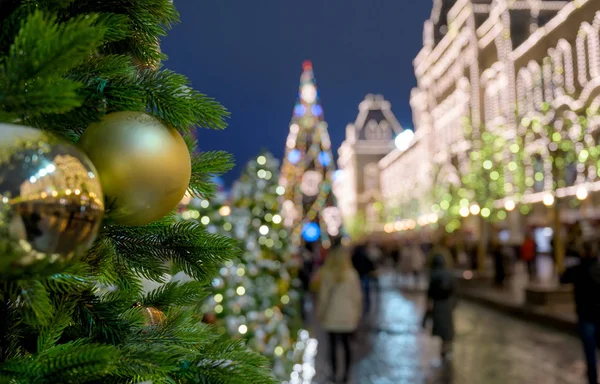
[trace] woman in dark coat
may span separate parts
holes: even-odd
[[[431,273],[428,291],[428,309],[424,321],[424,326],[430,318],[433,324],[432,332],[433,336],[439,336],[442,340],[442,344],[441,355],[443,359],[449,359],[452,347],[452,342],[454,338],[454,329],[453,312],[455,304],[455,296],[456,284],[452,272],[448,267],[444,256],[436,254],[432,257],[431,268]]]

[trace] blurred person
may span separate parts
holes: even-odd
[[[352,264],[359,276],[362,288],[363,304],[363,315],[367,315],[370,311],[371,302],[370,291],[371,275],[375,270],[375,266],[368,255],[366,244],[362,243],[355,247],[352,256]]]
[[[492,253],[494,262],[494,285],[499,288],[503,287],[506,276],[505,261],[504,248],[500,241],[497,234],[492,236],[490,247],[490,252]]]
[[[401,264],[400,269],[405,276],[412,276],[413,282],[413,286],[416,290],[419,286],[420,278],[421,274],[426,262],[426,257],[419,244],[411,240],[404,249],[403,252]]]
[[[583,346],[587,368],[587,376],[589,384],[598,384],[598,378],[596,350],[600,345],[599,341],[600,337],[600,246],[599,239],[587,239],[582,245],[582,249],[581,258],[577,264],[568,268],[561,277],[561,283],[566,284],[573,284],[579,334]]]
[[[432,325],[432,335],[441,338],[442,342],[440,354],[442,359],[445,361],[451,360],[452,346],[454,335],[454,326],[453,313],[455,305],[455,297],[456,285],[452,270],[448,267],[447,255],[443,255],[439,253],[434,253],[431,262],[431,268],[429,286],[427,292],[427,307],[423,322],[424,328],[431,319]]]
[[[536,260],[537,246],[532,235],[529,231],[525,234],[525,238],[520,248],[520,257],[523,262],[526,263],[528,273],[530,281],[535,279],[536,273]]]
[[[337,364],[337,348],[340,343],[344,351],[344,366],[342,382],[347,384],[351,367],[351,360],[350,337],[357,329],[361,319],[363,302],[359,275],[352,265],[348,251],[339,240],[334,240],[327,258],[323,266],[319,271],[319,282],[317,305],[317,318],[328,335],[330,352],[330,359],[332,374],[330,378],[331,382],[337,382],[338,375]]]
[[[307,320],[306,311],[305,307],[306,307],[307,298],[309,294],[311,280],[313,272],[314,265],[313,264],[313,258],[312,245],[308,244],[307,243],[306,247],[302,247],[299,253],[300,263],[300,268],[298,276],[300,280],[302,285],[302,289],[300,292],[300,302],[302,319],[304,322]]]
[[[379,279],[378,272],[378,268],[380,267],[383,260],[383,253],[375,241],[370,241],[366,249],[367,255],[371,261],[373,265],[373,270],[370,274],[371,282],[372,282],[376,292],[380,291]]]

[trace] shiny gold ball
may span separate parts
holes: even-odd
[[[142,112],[116,112],[106,115],[100,122],[91,124],[80,138],[80,146],[90,158],[98,170],[103,190],[107,198],[107,210],[111,218],[123,225],[144,225],[160,219],[176,207],[183,197],[188,187],[191,175],[191,162],[189,152],[185,142],[177,131],[166,126],[153,116]]]
[[[157,308],[151,307],[145,307],[142,309],[144,316],[146,319],[145,326],[162,326],[166,318],[165,314]]]
[[[0,124],[0,275],[14,276],[29,272],[42,273],[54,273],[63,263],[83,254],[90,248],[97,234],[104,212],[104,198],[96,171],[90,160],[74,146],[40,130],[16,125]]]

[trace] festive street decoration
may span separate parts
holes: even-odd
[[[300,329],[301,324],[299,302],[300,283],[296,276],[299,265],[294,256],[295,251],[290,242],[289,230],[285,228],[278,199],[278,172],[279,162],[269,153],[263,153],[248,163],[241,177],[234,185],[229,196],[219,194],[209,201],[204,199],[194,199],[181,213],[182,220],[199,220],[212,233],[226,235],[236,240],[243,252],[238,259],[226,262],[220,271],[220,275],[212,281],[212,295],[203,303],[203,312],[214,314],[214,323],[221,330],[236,338],[246,339],[250,348],[268,357],[272,362],[275,375],[282,380],[289,379],[294,365],[300,362],[305,346],[297,337],[305,332]]]
[[[59,264],[84,255],[95,239],[104,214],[104,199],[96,171],[90,160],[74,146],[47,133],[28,127],[0,123],[0,246],[2,250],[0,258],[0,275],[17,276],[27,272],[51,274],[57,268],[50,268],[48,264]]]
[[[158,220],[174,209],[181,200],[189,185],[191,172],[190,156],[185,142],[180,134],[174,129],[166,127],[156,118],[141,112],[116,112],[106,115],[99,123],[92,123],[81,137],[79,144],[97,167],[104,192],[108,200],[109,215],[122,225],[142,225]]]
[[[286,143],[286,150],[279,181],[282,191],[282,214],[285,225],[291,229],[293,245],[299,245],[302,241],[309,242],[320,241],[325,248],[329,246],[331,237],[344,236],[341,220],[323,220],[323,209],[336,207],[336,200],[332,191],[335,168],[331,151],[331,144],[314,76],[311,61],[304,61],[300,83],[299,92],[290,126],[290,130]]]

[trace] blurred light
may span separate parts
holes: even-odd
[[[257,159],[257,163],[261,165],[264,165],[266,162],[266,157],[261,155]]]
[[[437,223],[438,219],[438,215],[434,213],[433,213],[428,216],[428,221],[431,223]]]
[[[210,222],[210,218],[207,216],[203,216],[201,219],[201,223],[204,225],[208,225]]]
[[[219,304],[215,306],[214,311],[218,314],[223,312],[223,306]]]
[[[481,211],[481,216],[485,218],[489,217],[491,214],[491,210],[488,208],[483,208]]]
[[[274,350],[274,352],[277,356],[281,356],[284,352],[283,348],[281,346],[277,346]]]
[[[469,208],[465,207],[461,207],[459,213],[462,217],[467,217],[469,214]]]
[[[317,93],[315,86],[311,84],[307,84],[301,87],[301,99],[307,103],[313,103],[316,101]]]
[[[319,239],[320,235],[320,228],[318,224],[311,222],[312,223],[307,223],[303,225],[302,232],[302,236],[305,240],[309,242],[313,242]]]
[[[577,199],[581,200],[585,200],[588,196],[588,192],[586,188],[585,187],[581,187],[577,189],[576,195]]]
[[[202,200],[200,204],[201,207],[204,208],[208,208],[210,203],[209,202],[208,200]]]
[[[394,141],[397,148],[401,151],[405,151],[410,145],[414,138],[414,132],[411,130],[404,130],[404,131],[397,135]]]
[[[469,280],[473,278],[473,272],[469,270],[467,270],[463,272],[463,278],[467,280]]]
[[[271,308],[267,308],[264,312],[266,317],[269,318],[273,316],[274,314],[273,310]]]
[[[513,211],[515,208],[515,202],[512,200],[507,200],[504,206],[507,211]]]
[[[237,275],[241,277],[245,275],[245,269],[241,267],[240,266],[237,270]]]
[[[327,167],[331,162],[331,157],[328,152],[324,151],[323,151],[319,153],[318,158],[319,161],[322,166]]]
[[[241,286],[236,289],[236,293],[240,296],[244,295],[246,291],[244,287]]]
[[[298,149],[294,149],[288,153],[288,161],[293,164],[296,165],[300,161],[302,156],[301,155],[300,151]]]
[[[298,124],[294,123],[290,125],[290,132],[293,133],[297,133],[299,131],[299,127]]]
[[[285,188],[282,186],[278,186],[276,189],[276,193],[280,196],[284,194],[285,192]]]
[[[342,170],[336,170],[333,174],[332,180],[335,182],[336,182],[342,178],[344,174],[344,171]]]
[[[260,234],[263,235],[267,235],[269,233],[269,229],[268,226],[264,225],[262,225],[259,229]]]
[[[473,215],[477,215],[479,214],[481,209],[480,209],[479,205],[475,204],[472,204],[470,208],[470,213]]]
[[[321,106],[317,104],[316,103],[311,109],[312,114],[316,116],[320,116],[322,114],[323,110]]]
[[[554,204],[554,199],[553,195],[549,194],[544,195],[543,200],[543,204],[547,206],[550,206]]]
[[[288,295],[283,295],[281,298],[282,305],[283,304],[288,304],[290,301],[290,299]]]
[[[305,114],[306,110],[306,108],[301,104],[299,104],[295,106],[294,110],[294,114],[297,116],[302,116]]]
[[[214,297],[214,301],[218,303],[222,302],[223,298],[223,295],[221,294],[216,294]]]
[[[257,172],[257,176],[260,178],[265,178],[266,175],[266,171],[263,169],[261,169]]]
[[[223,206],[219,209],[218,214],[224,217],[229,216],[231,213],[231,208],[228,206]]]
[[[228,222],[225,222],[223,226],[224,230],[229,231],[232,229],[232,224]]]
[[[246,334],[248,329],[246,325],[243,324],[238,327],[238,332],[241,334]]]
[[[387,233],[392,233],[394,230],[394,225],[391,223],[386,223],[384,226],[384,231]]]
[[[273,223],[277,224],[281,223],[282,219],[282,218],[279,214],[275,214],[277,215],[274,215],[272,219]]]

